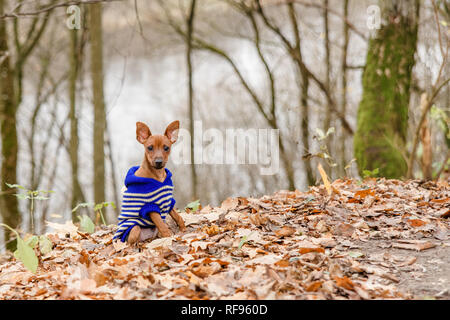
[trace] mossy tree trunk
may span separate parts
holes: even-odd
[[[18,144],[16,124],[16,120],[17,104],[15,100],[15,89],[14,72],[11,66],[11,51],[8,44],[6,25],[6,19],[0,19],[0,116],[1,138],[1,154],[2,158],[1,165],[1,190],[6,193],[2,195],[0,208],[2,213],[3,223],[15,228],[20,224],[20,217],[17,199],[12,193],[13,190],[8,190],[5,182],[13,184],[17,182],[16,171],[16,166],[18,154]],[[0,0],[0,15],[4,14],[5,0]],[[5,230],[5,240],[7,243],[10,238],[10,232]],[[10,245],[6,246],[10,249]]]
[[[419,0],[390,0],[383,3],[382,15],[384,22],[374,38],[370,40],[365,68],[363,76],[363,95],[359,106],[357,118],[357,129],[354,139],[354,146],[355,156],[358,162],[359,171],[379,169],[380,175],[389,178],[399,178],[406,175],[407,165],[404,155],[406,140],[411,77],[412,69],[414,65],[414,55],[416,50],[419,6]]]

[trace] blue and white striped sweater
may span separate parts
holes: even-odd
[[[173,196],[173,185],[171,177],[172,173],[166,168],[166,177],[163,182],[150,178],[139,177],[134,174],[140,168],[138,166],[130,168],[125,179],[125,185],[126,189],[123,193],[122,209],[118,219],[118,228],[114,236],[114,240],[120,238],[122,242],[125,242],[130,231],[136,225],[143,227],[155,227],[150,218],[150,212],[158,212],[164,220],[175,204]]]

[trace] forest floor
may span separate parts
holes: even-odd
[[[116,226],[100,226],[91,234],[81,232],[70,222],[50,225],[56,230],[46,236],[54,243],[51,251],[39,257],[39,264],[36,274],[28,271],[21,262],[10,256],[0,257],[0,299],[450,299],[450,189],[447,181],[432,182],[367,179],[362,182],[351,180],[337,180],[330,184],[313,187],[307,192],[294,192],[282,191],[259,198],[228,198],[218,207],[207,206],[196,212],[181,212],[188,230],[168,238],[160,238],[131,247],[121,243],[111,242]],[[169,219],[172,230],[177,231],[174,222]]]

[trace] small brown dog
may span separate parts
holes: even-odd
[[[171,149],[172,144],[178,139],[179,121],[173,121],[167,128],[164,135],[152,135],[148,126],[141,122],[136,122],[136,134],[137,140],[145,147],[145,153],[144,158],[140,167],[135,166],[130,169],[125,180],[126,189],[123,194],[122,212],[119,217],[119,227],[114,237],[126,241],[130,244],[156,237],[158,230],[162,237],[168,237],[172,235],[172,232],[164,221],[167,213],[174,219],[182,232],[186,230],[184,222],[182,218],[176,211],[174,207],[172,175],[170,171],[165,168]]]

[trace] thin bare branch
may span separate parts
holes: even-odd
[[[295,47],[287,38],[276,25],[271,22],[268,18],[259,0],[255,0],[256,9],[259,14],[268,28],[270,29],[278,36],[285,46],[289,54],[296,60],[300,67],[306,72],[308,77],[312,79],[317,85],[321,91],[325,94],[328,104],[327,106],[339,117],[345,130],[352,135],[354,132],[350,125],[346,119],[345,115],[337,109],[336,104],[331,94],[327,89],[325,84],[317,78],[317,76],[310,71],[303,62],[300,56],[299,58],[298,52]]]
[[[1,16],[0,15],[0,19],[13,18],[25,17],[30,16],[34,16],[42,14],[57,8],[63,7],[67,7],[73,5],[79,5],[90,4],[101,3],[101,2],[105,3],[121,1],[123,0],[73,0],[71,1],[66,1],[58,3],[45,6],[37,10],[25,12],[17,12],[22,4],[18,4],[14,7],[12,11]]]

